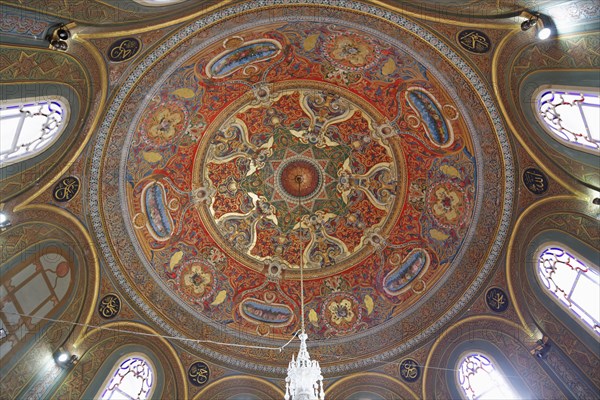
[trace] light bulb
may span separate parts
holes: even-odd
[[[69,357],[69,355],[65,352],[63,352],[58,355],[57,360],[59,363],[63,363],[67,361]]]
[[[539,31],[537,35],[539,40],[544,40],[550,37],[552,32],[550,28],[545,27]]]

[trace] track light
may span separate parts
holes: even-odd
[[[521,27],[522,31],[526,31],[532,28],[532,27],[537,26],[537,35],[538,39],[543,40],[547,39],[552,35],[553,31],[553,24],[549,17],[538,13],[534,13],[527,11],[523,11],[520,16],[527,19],[521,23]]]
[[[62,368],[68,368],[76,364],[78,360],[77,356],[71,354],[62,347],[60,347],[53,355],[56,364]]]

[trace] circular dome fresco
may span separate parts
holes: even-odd
[[[169,335],[216,341],[280,346],[300,328],[299,264],[304,264],[306,321],[313,357],[319,359],[326,375],[356,369],[399,354],[421,343],[461,311],[492,267],[503,242],[512,199],[512,166],[505,134],[486,88],[465,62],[428,31],[393,13],[359,3],[327,1],[328,7],[289,4],[284,7],[264,1],[247,3],[213,13],[179,30],[139,64],[112,102],[96,143],[92,168],[90,208],[95,230],[109,268],[134,302]],[[245,349],[234,355],[224,346],[183,342],[203,356],[235,368],[284,375],[289,357],[264,350]],[[338,354],[354,354],[352,359],[338,358]]]

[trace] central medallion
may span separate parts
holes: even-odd
[[[317,195],[323,185],[323,173],[319,165],[311,159],[301,157],[297,157],[285,161],[280,166],[276,173],[276,187],[282,195],[288,197],[292,200],[296,199],[307,200]]]
[[[209,128],[201,143],[201,151],[197,153],[195,171],[203,171],[203,176],[195,178],[196,185],[210,194],[210,200],[198,208],[223,246],[246,259],[246,264],[262,270],[264,263],[277,263],[289,269],[297,269],[300,261],[299,249],[303,248],[306,269],[331,273],[368,256],[372,248],[366,244],[372,235],[383,236],[390,229],[389,222],[401,205],[396,194],[402,185],[399,173],[402,153],[392,145],[378,127],[376,112],[351,93],[321,84],[315,89],[307,82],[298,87],[270,88],[248,95],[221,114],[225,117]]]

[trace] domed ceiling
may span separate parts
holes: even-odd
[[[512,164],[504,131],[483,83],[462,59],[434,35],[413,22],[381,9],[352,2],[328,2],[328,6],[268,6],[267,2],[251,2],[211,14],[177,31],[139,63],[113,100],[93,152],[91,209],[94,229],[112,273],[129,296],[165,332],[176,337],[274,347],[283,345],[300,328],[300,295],[299,264],[302,256],[305,273],[305,314],[312,355],[321,361],[325,374],[351,370],[404,352],[425,340],[461,311],[486,277],[503,241],[512,198]],[[290,357],[262,349],[243,348],[235,352],[216,344],[190,341],[182,343],[207,358],[238,368],[281,374]],[[336,354],[354,355],[339,359]]]

